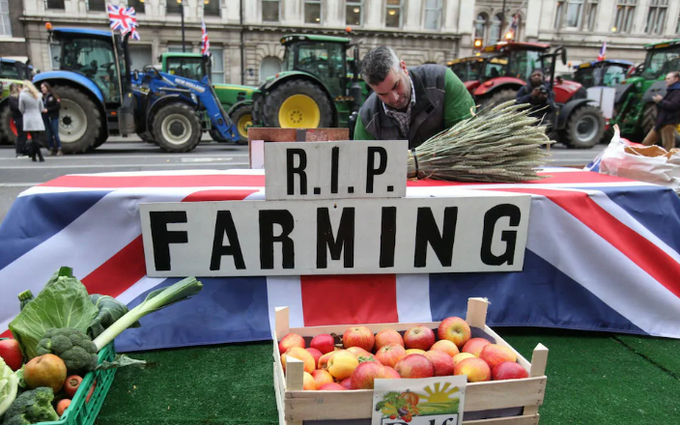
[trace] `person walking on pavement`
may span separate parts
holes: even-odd
[[[680,122],[680,72],[675,71],[667,74],[665,78],[666,88],[666,95],[662,97],[661,95],[655,95],[651,98],[657,105],[657,118],[654,126],[645,137],[642,143],[648,146],[653,145],[658,142],[660,137],[664,148],[669,151],[675,147],[675,129]]]
[[[19,108],[19,98],[22,87],[20,83],[10,83],[10,96],[8,100],[12,119],[15,125],[17,133],[15,147],[16,157],[19,158],[25,156],[25,145],[27,136],[23,129],[23,119],[21,110]]]
[[[42,113],[47,135],[48,155],[63,155],[59,134],[59,118],[60,100],[48,82],[43,82],[41,85],[41,90],[43,97],[43,108]]]
[[[43,109],[42,96],[32,82],[25,80],[23,84],[24,88],[19,97],[19,108],[23,117],[23,131],[30,133],[31,141],[26,144],[26,152],[31,157],[32,161],[36,162],[36,155],[40,162],[45,161],[40,150],[40,145],[39,140],[45,128],[41,112]]]

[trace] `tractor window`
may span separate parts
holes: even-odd
[[[118,70],[111,40],[98,39],[94,38],[71,38],[62,40],[63,46],[63,56],[60,64],[60,69],[78,72],[84,75],[94,82],[101,90],[106,102],[120,102],[119,79]]]
[[[510,51],[510,64],[508,68],[508,76],[521,79],[527,82],[533,70],[537,68],[543,68],[545,75],[549,75],[549,69],[546,71],[540,58],[541,52],[525,50]]]
[[[649,52],[645,62],[645,68],[642,75],[647,79],[655,79],[663,77],[669,72],[680,69],[680,46],[674,46],[673,48]]]
[[[15,64],[16,63],[0,62],[0,77],[3,78],[18,80],[21,79],[26,79],[18,73],[19,71]]]
[[[605,86],[613,86],[619,84],[626,79],[626,74],[628,67],[624,67],[616,65],[611,65],[606,68],[604,73],[603,82]]]
[[[496,78],[501,77],[506,75],[507,64],[507,60],[503,58],[498,58],[496,59],[492,59],[486,62],[484,66],[482,78],[483,80],[487,80]]]
[[[313,42],[314,43],[299,43],[296,47],[296,51],[293,69],[308,72],[314,75],[321,80],[334,96],[340,95],[344,95],[344,82],[346,78],[345,59],[345,46],[339,43],[335,43]],[[290,71],[290,56],[287,51],[285,59],[285,67]]]
[[[171,57],[167,59],[167,72],[171,74],[194,80],[201,80],[203,77],[203,67],[202,58]]]
[[[467,81],[467,64],[463,62],[458,62],[460,63],[452,64],[450,67],[453,72],[458,76],[461,81]]]
[[[593,72],[593,68],[584,68],[576,71],[574,75],[574,80],[582,85],[587,88],[594,86]]]

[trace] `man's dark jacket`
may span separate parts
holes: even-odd
[[[675,125],[680,123],[680,82],[676,82],[667,88],[666,94],[662,100],[656,104],[658,113],[655,125],[656,130],[659,131],[661,127],[668,125]]]

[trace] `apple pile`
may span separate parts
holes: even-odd
[[[303,390],[331,390],[374,389],[374,379],[424,378],[436,376],[467,375],[468,382],[527,378],[529,373],[517,362],[516,352],[506,346],[495,344],[484,338],[471,338],[471,328],[463,318],[453,316],[444,319],[435,331],[423,325],[411,327],[402,334],[394,329],[384,329],[375,334],[367,326],[354,326],[347,329],[341,337],[341,343],[336,344],[336,336],[329,334],[316,335],[311,340],[308,347],[304,338],[297,333],[288,333],[278,343],[282,366],[285,372],[288,356],[302,361],[304,365]]]

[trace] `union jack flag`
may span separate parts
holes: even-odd
[[[605,60],[606,56],[606,41],[604,41],[602,46],[601,48],[598,56],[597,59],[599,61]]]
[[[210,43],[206,26],[204,20],[202,20],[202,38],[201,51],[202,55],[206,56],[210,55],[209,54]]]
[[[124,35],[131,31],[131,37],[139,42],[140,37],[136,29],[137,26],[136,13],[133,7],[126,8],[121,6],[117,6],[109,4],[108,9],[111,30],[119,29],[122,35]]]

